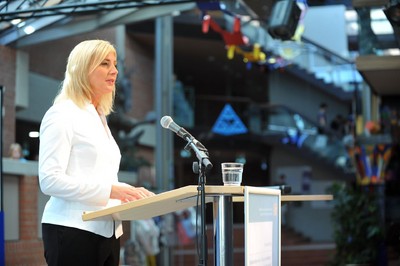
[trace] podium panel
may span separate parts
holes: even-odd
[[[256,187],[245,187],[244,203],[245,209],[245,266],[273,266],[281,264],[281,248],[281,195],[280,190]]]

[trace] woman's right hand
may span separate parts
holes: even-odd
[[[110,197],[112,199],[116,199],[120,200],[124,203],[141,199],[153,196],[156,194],[152,192],[143,187],[136,187],[126,184],[118,184],[116,185],[112,185],[112,187]]]

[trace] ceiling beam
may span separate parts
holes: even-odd
[[[25,27],[30,26],[31,26],[36,30],[34,31],[38,31],[52,24],[65,18],[67,16],[63,15],[56,15],[58,16],[53,16],[44,18],[29,20],[26,21],[25,26],[19,28],[15,26],[15,29],[12,29],[5,32],[0,35],[0,45],[8,45],[23,37],[30,36],[24,31]],[[34,32],[33,34],[30,35],[34,35]]]
[[[352,1],[352,5],[354,8],[371,7],[379,7],[386,6],[388,3],[389,5],[389,0],[354,0]]]
[[[125,24],[129,24],[162,16],[169,15],[174,12],[180,12],[190,10],[196,7],[195,3],[184,3],[182,4],[178,4],[162,6],[155,6],[140,8],[141,9],[134,8],[121,10],[117,10],[104,14],[100,14],[88,16],[84,21],[81,16],[79,20],[67,22],[65,25],[53,25],[17,40],[14,45],[17,49],[26,46],[34,45],[45,42],[93,31],[97,29]]]
[[[84,14],[95,13],[103,11],[112,11],[118,9],[136,8],[150,6],[164,5],[194,2],[190,0],[178,0],[156,1],[137,1],[115,0],[104,0],[100,1],[64,1],[60,4],[50,5],[50,4],[42,6],[38,4],[32,4],[31,1],[8,1],[0,7],[0,21],[10,21],[17,18],[22,19],[38,18],[42,17],[53,16],[62,14],[63,15]],[[26,2],[29,6],[24,5]]]

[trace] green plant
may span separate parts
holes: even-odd
[[[374,191],[365,189],[365,187],[354,187],[347,184],[342,184],[336,183],[331,186],[328,192],[334,195],[332,216],[334,231],[334,238],[336,245],[336,253],[330,265],[362,264],[365,265],[375,265],[378,255],[379,245],[383,240],[383,228],[381,225],[380,213],[378,201],[378,197]]]

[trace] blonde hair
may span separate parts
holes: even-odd
[[[10,143],[9,152],[9,157],[16,159],[19,159],[23,157],[23,154],[21,145],[18,143],[12,143],[11,145]],[[15,157],[14,151],[17,151],[19,153],[19,157]]]
[[[61,89],[54,101],[54,104],[66,99],[70,99],[79,107],[83,108],[87,102],[91,102],[94,94],[89,82],[89,74],[93,72],[97,66],[99,66],[110,52],[116,54],[116,50],[110,42],[102,40],[87,40],[76,45],[69,55],[67,64],[64,81],[62,82]],[[98,106],[106,116],[113,111],[113,107],[115,95],[115,88],[112,93],[103,95],[99,100]]]

